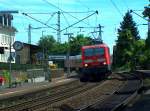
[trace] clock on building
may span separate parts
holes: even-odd
[[[17,51],[19,51],[23,49],[23,43],[19,41],[15,41],[13,45],[13,48]]]

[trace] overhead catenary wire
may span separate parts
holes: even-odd
[[[91,11],[79,11],[81,12],[77,11],[71,11],[73,12],[69,11],[70,12],[67,11],[63,12],[65,11],[60,11],[60,13],[91,13],[96,11],[93,10],[89,10]],[[58,12],[29,12],[26,14],[51,14],[56,13]]]
[[[62,14],[65,20],[69,27],[69,24],[70,26],[69,22],[63,12]]]
[[[114,0],[110,0],[110,1],[115,8],[122,17],[123,17],[123,15],[120,10],[115,3],[115,2],[112,1]]]
[[[52,13],[54,14],[51,14],[50,18],[46,21],[46,24],[53,18],[56,13]]]
[[[87,13],[91,12],[88,10],[90,9],[87,5],[83,4],[84,3],[79,0],[75,0],[83,6],[83,7],[87,8],[88,12]],[[89,22],[89,19],[88,22],[89,26],[91,26]]]
[[[48,4],[58,9],[64,13],[66,13],[77,20],[80,20],[78,18],[74,16],[69,13],[67,13],[67,12],[63,10],[51,3],[46,0],[41,0]],[[88,24],[87,23],[83,21],[85,24],[90,25]]]
[[[134,11],[132,10],[130,10],[130,13],[133,13],[147,21],[149,21],[149,20],[140,15]]]
[[[41,21],[34,18],[26,13],[21,13],[26,16],[27,16],[32,19],[46,26],[55,30],[58,30],[48,25],[43,22],[41,22]]]
[[[98,14],[98,11],[95,11],[95,12],[91,14],[86,17],[85,17],[77,22],[76,22],[69,26],[59,31],[63,31],[73,26],[86,19],[95,14]]]

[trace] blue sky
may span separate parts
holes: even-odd
[[[86,35],[91,35],[89,36],[93,37],[90,32],[92,32],[95,30],[92,28],[90,29],[84,28],[80,31],[78,27],[82,26],[86,27],[94,27],[100,24],[104,26],[102,36],[103,40],[110,48],[112,54],[112,48],[115,43],[115,41],[117,38],[117,29],[120,25],[120,23],[123,20],[122,15],[124,15],[127,11],[131,9],[136,10],[143,10],[145,5],[149,4],[149,0],[47,0],[50,3],[56,6],[55,7],[51,5],[46,3],[45,0],[0,0],[0,10],[17,10],[20,12],[17,14],[12,14],[14,15],[13,26],[17,28],[18,32],[16,34],[16,40],[18,40],[24,42],[28,42],[28,36],[27,29],[29,24],[31,24],[33,28],[34,27],[45,27],[45,26],[35,21],[30,18],[23,15],[21,13],[25,12],[26,13],[44,13],[48,12],[50,14],[28,14],[32,17],[42,21],[55,28],[57,28],[56,23],[57,25],[57,14],[54,14],[54,12],[58,12],[60,8],[61,9],[66,12],[82,12],[93,11],[98,10],[99,14],[97,16],[96,14],[85,20],[85,21],[78,24],[68,29],[67,32],[76,34],[79,33],[82,33]],[[71,16],[77,17],[75,18],[81,19],[89,15],[94,12],[91,12],[87,13],[70,13],[72,16],[66,13],[62,14],[61,15],[61,29],[63,29],[73,23],[79,21]],[[34,29],[31,34],[32,36],[32,44],[36,44],[42,35],[42,31],[44,31],[43,35],[54,35],[55,39],[57,39],[57,34],[55,30],[47,28],[44,28],[40,29]],[[145,26],[139,25],[138,28],[141,38],[145,39],[146,37],[147,30],[147,26]],[[136,15],[133,14],[134,21],[138,24],[148,23],[147,22]],[[67,36],[64,35],[65,31],[61,33],[61,40],[62,42],[67,41]],[[137,11],[135,12],[141,15],[142,11]],[[51,17],[50,21],[47,20]],[[96,33],[94,36],[97,37]]]

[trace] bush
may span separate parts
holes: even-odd
[[[27,69],[40,68],[43,66],[41,65],[27,64],[16,64],[12,63],[11,66],[12,66],[11,69],[14,70],[19,70],[26,71]],[[9,64],[7,63],[0,63],[0,70],[9,70]]]

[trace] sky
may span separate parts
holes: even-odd
[[[103,26],[102,31],[102,37],[103,41],[110,47],[111,54],[113,51],[113,45],[115,45],[115,41],[117,40],[117,29],[119,28],[124,16],[127,11],[132,9],[133,10],[140,15],[142,15],[142,11],[143,11],[145,6],[149,5],[149,0],[0,0],[0,11],[9,10],[16,10],[20,12],[16,14],[13,14],[14,18],[13,21],[13,25],[18,31],[16,34],[16,40],[19,41],[27,43],[28,41],[28,26],[30,23],[33,28],[43,27],[44,28],[36,29],[32,29],[31,32],[31,43],[33,44],[37,44],[43,32],[43,35],[53,35],[57,41],[57,31],[42,24],[22,14],[22,13],[26,13],[33,18],[38,20],[56,29],[57,29],[57,18],[58,16],[56,12],[61,11],[60,18],[60,28],[63,29],[75,23],[91,14],[93,15],[81,22],[61,32],[61,42],[64,42],[68,40],[68,36],[63,34],[68,33],[73,33],[75,37],[78,34],[82,34],[93,37],[94,38],[98,37],[98,34],[93,34],[90,32],[97,31],[97,29],[92,27],[97,27],[99,23]],[[148,26],[139,24],[146,24],[147,22],[138,16],[132,13],[134,21],[137,23],[138,27],[139,33],[142,39],[146,39],[147,29]],[[99,13],[98,14],[92,14],[96,11],[96,9]],[[86,27],[81,29],[77,27]]]

